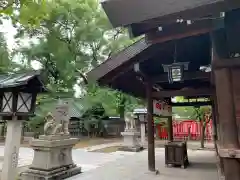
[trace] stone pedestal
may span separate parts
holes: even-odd
[[[24,172],[20,174],[20,179],[25,180],[47,180],[64,179],[75,175],[81,173],[81,168],[76,166],[73,162],[72,157],[72,148],[79,140],[75,138],[71,138],[67,135],[52,135],[47,136],[40,136],[39,139],[32,139],[31,145],[34,150],[34,158],[32,164],[29,169]]]
[[[120,148],[118,149],[124,151],[138,152],[144,149],[143,148],[139,143],[138,138],[140,136],[140,132],[139,132],[132,130],[126,131],[126,130],[120,134],[123,136],[124,140],[123,146]]]

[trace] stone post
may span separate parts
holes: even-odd
[[[140,123],[140,127],[141,141],[142,146],[144,146],[146,142],[145,126],[145,115],[144,114],[140,114],[139,117]]]
[[[145,129],[145,123],[141,123],[141,133],[140,131],[141,137],[141,144],[144,146],[146,142],[146,138]]]
[[[3,170],[2,168],[1,179],[4,180],[15,180],[17,176],[18,157],[19,153],[20,143],[21,139],[22,127],[22,121],[19,120],[18,121],[16,116],[14,116],[12,120],[8,121],[7,122],[7,131],[5,144],[4,155]]]

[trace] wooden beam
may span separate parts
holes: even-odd
[[[205,102],[186,102],[172,103],[171,104],[172,107],[176,107],[191,106],[205,106],[212,105],[212,102],[211,101],[207,101]]]
[[[192,24],[187,25],[187,23],[175,23],[166,27],[164,26],[162,31],[156,31],[150,32],[146,34],[146,38],[148,43],[161,43],[167,41],[169,41],[175,39],[179,39],[187,37],[194,36],[211,32],[212,31],[217,28],[223,28],[224,26],[224,21],[225,20],[221,19],[216,22],[212,20],[205,20],[194,22],[192,22]],[[218,26],[215,24],[219,24]]]
[[[198,71],[196,72],[184,72],[184,80],[188,80],[203,79],[209,79],[209,81],[211,77],[211,73],[209,72]],[[166,73],[164,74],[162,74],[158,76],[156,76],[151,79],[153,81],[151,82],[157,83],[164,82],[168,82],[168,74]]]
[[[153,119],[153,104],[152,89],[152,85],[149,80],[148,82],[147,80],[146,84],[146,88],[147,102],[147,124],[148,130],[147,134],[148,138],[148,167],[149,171],[155,172],[155,149],[154,136]]]
[[[240,57],[237,58],[221,59],[220,59],[217,61],[212,62],[212,68],[215,69],[230,68],[240,68]]]
[[[168,97],[185,96],[209,96],[213,95],[214,91],[214,90],[210,88],[205,88],[207,89],[190,89],[174,90],[164,91],[152,92],[152,94],[153,98],[160,99],[164,97]]]

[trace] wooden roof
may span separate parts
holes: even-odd
[[[129,94],[140,97],[145,97],[145,86],[139,75],[135,72],[133,67],[136,62],[140,62],[141,71],[151,78],[155,85],[160,87],[164,90],[168,91],[175,90],[179,90],[185,88],[190,88],[209,87],[210,83],[210,73],[200,72],[200,66],[208,66],[211,62],[211,46],[209,34],[201,34],[203,35],[194,36],[181,39],[177,41],[178,47],[178,53],[177,58],[178,62],[190,62],[189,69],[185,74],[185,81],[182,83],[177,83],[169,84],[167,74],[163,70],[162,64],[171,64],[173,61],[173,57],[176,41],[169,41],[153,44],[148,43],[145,38],[142,39],[133,44],[122,51],[111,57],[106,61],[88,73],[88,77],[97,81],[101,85],[105,85],[115,89],[117,89]]]
[[[149,45],[145,40],[145,38],[143,38],[128,47],[117,53],[112,56],[104,62],[91,71],[88,75],[88,78],[92,80],[99,80],[109,73],[113,72],[114,70],[120,66],[124,65],[124,64],[129,62],[129,60],[133,58],[143,51],[150,47],[150,43]]]
[[[240,8],[240,1],[228,0],[165,0],[115,0],[106,0],[102,2],[102,6],[108,17],[113,27],[124,26],[130,26],[133,35],[136,36],[141,35],[135,32],[141,30],[141,34],[147,33],[148,32],[157,27],[175,23],[177,19],[189,20],[194,20],[202,18],[219,16],[221,12],[225,12],[230,10]],[[142,32],[143,30],[146,32]]]

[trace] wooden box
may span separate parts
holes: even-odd
[[[182,142],[174,141],[172,142],[168,142],[165,146],[165,162],[166,166],[170,165],[177,166],[181,166],[182,168],[186,168],[189,164],[187,152],[187,146],[186,142]]]

